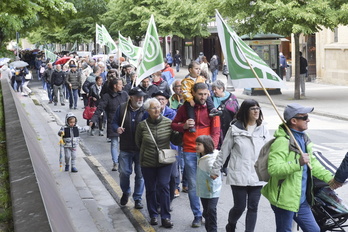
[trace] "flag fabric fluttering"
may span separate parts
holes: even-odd
[[[162,52],[161,46],[159,40],[157,31],[153,15],[151,15],[150,21],[147,30],[143,47],[143,54],[141,58],[142,59],[138,68],[138,77],[136,81],[136,86],[145,78],[150,75],[160,70],[164,69],[163,53]]]
[[[102,27],[97,24],[96,25],[96,43],[103,46],[104,44],[105,46],[105,39],[104,39]]]
[[[129,59],[130,63],[137,67],[139,64],[139,60],[142,52],[142,48],[138,47],[133,45],[132,41],[129,39],[127,39],[120,34],[120,31],[119,33],[119,45],[120,51],[126,55]]]
[[[116,44],[104,26],[103,24],[102,26],[102,30],[105,46],[109,47],[110,51],[114,51],[118,49],[117,48]]]
[[[247,58],[258,77],[261,81],[265,88],[286,88],[286,87],[281,78],[258,56],[255,51],[244,42],[235,32],[231,27],[226,24],[217,10],[216,11],[216,20],[218,33],[221,45],[226,61],[227,66],[232,80],[233,86],[236,88],[261,88],[260,84],[251,69],[246,60]]]
[[[69,50],[72,52],[78,51],[77,50],[77,42],[76,39],[71,49]]]
[[[50,59],[50,62],[52,62],[56,61],[57,57],[57,55],[50,51],[46,49],[44,50],[45,54],[45,57]]]

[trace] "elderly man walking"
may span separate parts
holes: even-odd
[[[144,96],[146,95],[138,86],[129,91],[129,101],[121,104],[117,109],[112,124],[112,129],[119,134],[120,140],[120,152],[118,160],[119,162],[120,184],[123,194],[119,203],[123,206],[127,204],[131,190],[130,185],[130,176],[132,173],[134,164],[135,179],[133,195],[133,201],[134,199],[136,209],[142,209],[143,205],[141,201],[144,188],[144,182],[141,170],[140,161],[140,151],[135,142],[135,133],[137,125],[143,120],[145,111],[143,107]]]

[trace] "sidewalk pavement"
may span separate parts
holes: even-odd
[[[283,108],[288,104],[293,103],[298,103],[305,106],[313,106],[314,108],[313,114],[315,114],[348,121],[348,86],[344,86],[325,84],[319,79],[313,80],[315,81],[305,83],[306,89],[306,97],[303,97],[299,100],[294,100],[294,78],[293,76],[289,82],[284,81],[288,89],[281,89],[282,94],[274,95],[270,95],[277,108],[281,109],[281,116],[283,112]],[[240,105],[244,99],[256,99],[261,105],[266,104],[271,104],[266,95],[253,96],[247,95],[243,93],[244,89],[236,89],[232,93],[238,98]],[[175,70],[176,79],[183,79],[188,73],[187,67],[182,67],[178,74]],[[220,71],[217,78],[226,84],[227,80],[225,76]]]
[[[41,82],[33,81],[30,86],[34,93],[31,97],[23,97],[20,93],[16,93],[26,112],[32,126],[37,133],[37,140],[40,144],[47,163],[55,180],[57,189],[65,205],[72,223],[75,229],[74,231],[81,232],[87,231],[94,232],[116,232],[114,231],[130,232],[139,231],[138,226],[134,226],[126,214],[125,207],[121,208],[107,188],[105,184],[97,177],[101,175],[106,179],[113,180],[115,185],[114,189],[118,187],[116,182],[93,156],[89,156],[84,153],[80,147],[77,148],[77,163],[78,173],[65,172],[63,163],[63,171],[60,171],[59,164],[59,138],[57,134],[63,122],[55,114],[47,104],[48,102],[47,93],[41,88]],[[54,215],[48,215],[52,220],[54,220]],[[92,169],[98,169],[98,175]],[[154,231],[150,229],[146,231]]]

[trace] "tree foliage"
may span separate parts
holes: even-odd
[[[290,0],[221,0],[218,4],[218,8],[223,17],[227,17],[236,30],[240,34],[275,33],[286,36],[290,36],[293,32],[295,43],[295,66],[296,70],[295,75],[295,90],[294,99],[300,99],[299,82],[299,38],[300,34],[312,34],[320,31],[323,27],[333,29],[341,24],[348,25],[348,4],[346,0]]]
[[[131,38],[139,41],[146,32],[147,27],[151,14],[154,15],[157,28],[159,35],[176,35],[183,38],[188,38],[196,36],[202,36],[204,37],[209,35],[206,26],[210,19],[206,9],[207,5],[202,1],[186,0],[188,1],[176,0],[110,0],[108,7],[108,11],[103,16],[103,20],[104,24],[109,31],[111,35],[115,37],[119,31],[125,36],[130,36]]]
[[[16,31],[22,32],[24,34],[29,31],[36,23],[46,18],[50,18],[52,14],[58,13],[57,14],[61,15],[68,11],[75,12],[75,9],[72,3],[69,3],[64,0],[15,0],[17,1],[9,0],[2,0],[0,6],[0,46],[2,46],[4,42],[6,42],[14,38]]]

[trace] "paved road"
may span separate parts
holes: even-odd
[[[347,122],[337,119],[325,117],[313,114],[310,118],[311,120],[309,132],[313,141],[316,143],[315,148],[326,153],[329,160],[336,165],[339,165],[343,156],[347,150],[348,146],[345,140],[347,133],[348,126]],[[81,135],[86,152],[90,153],[92,157],[96,158],[118,184],[119,179],[118,172],[111,172],[112,164],[110,150],[110,143],[107,143],[105,136],[90,136],[86,134]],[[174,223],[174,229],[181,231],[205,231],[204,227],[193,229],[190,226],[193,216],[188,203],[188,197],[186,193],[181,193],[180,197],[173,200],[173,206],[172,219]],[[257,227],[257,231],[275,231],[274,216],[267,200],[262,197],[260,202]],[[224,185],[222,191],[218,206],[218,223],[219,231],[223,231],[227,220],[229,210],[233,204],[231,191],[229,186]],[[47,104],[48,101],[46,92],[36,84],[35,90],[42,104],[53,112],[56,118],[51,120],[61,119],[62,121],[69,110],[68,105],[64,106],[54,106],[51,104]],[[265,117],[265,121],[268,123],[268,127],[272,132],[276,129],[280,121],[273,109],[266,103],[261,103]],[[77,115],[80,126],[86,126],[85,121],[82,117],[82,102],[79,102],[79,109],[73,112]],[[243,231],[244,225],[244,214],[239,222],[237,226],[237,231]],[[113,189],[115,198],[119,197],[121,193],[117,187],[108,187]],[[241,103],[243,99],[247,97],[242,95],[240,89],[235,92]],[[348,196],[346,188],[342,188],[337,191],[340,195]],[[146,207],[139,211],[148,219]],[[158,226],[153,228],[157,231],[164,231],[164,228]],[[182,76],[187,72],[181,71],[179,77]],[[133,203],[128,203],[129,208],[132,209]],[[137,214],[136,209],[130,212]],[[255,98],[263,98],[261,97],[252,97]],[[34,82],[31,86],[35,86]],[[258,101],[262,102],[262,99]],[[220,76],[219,78],[224,79]]]

